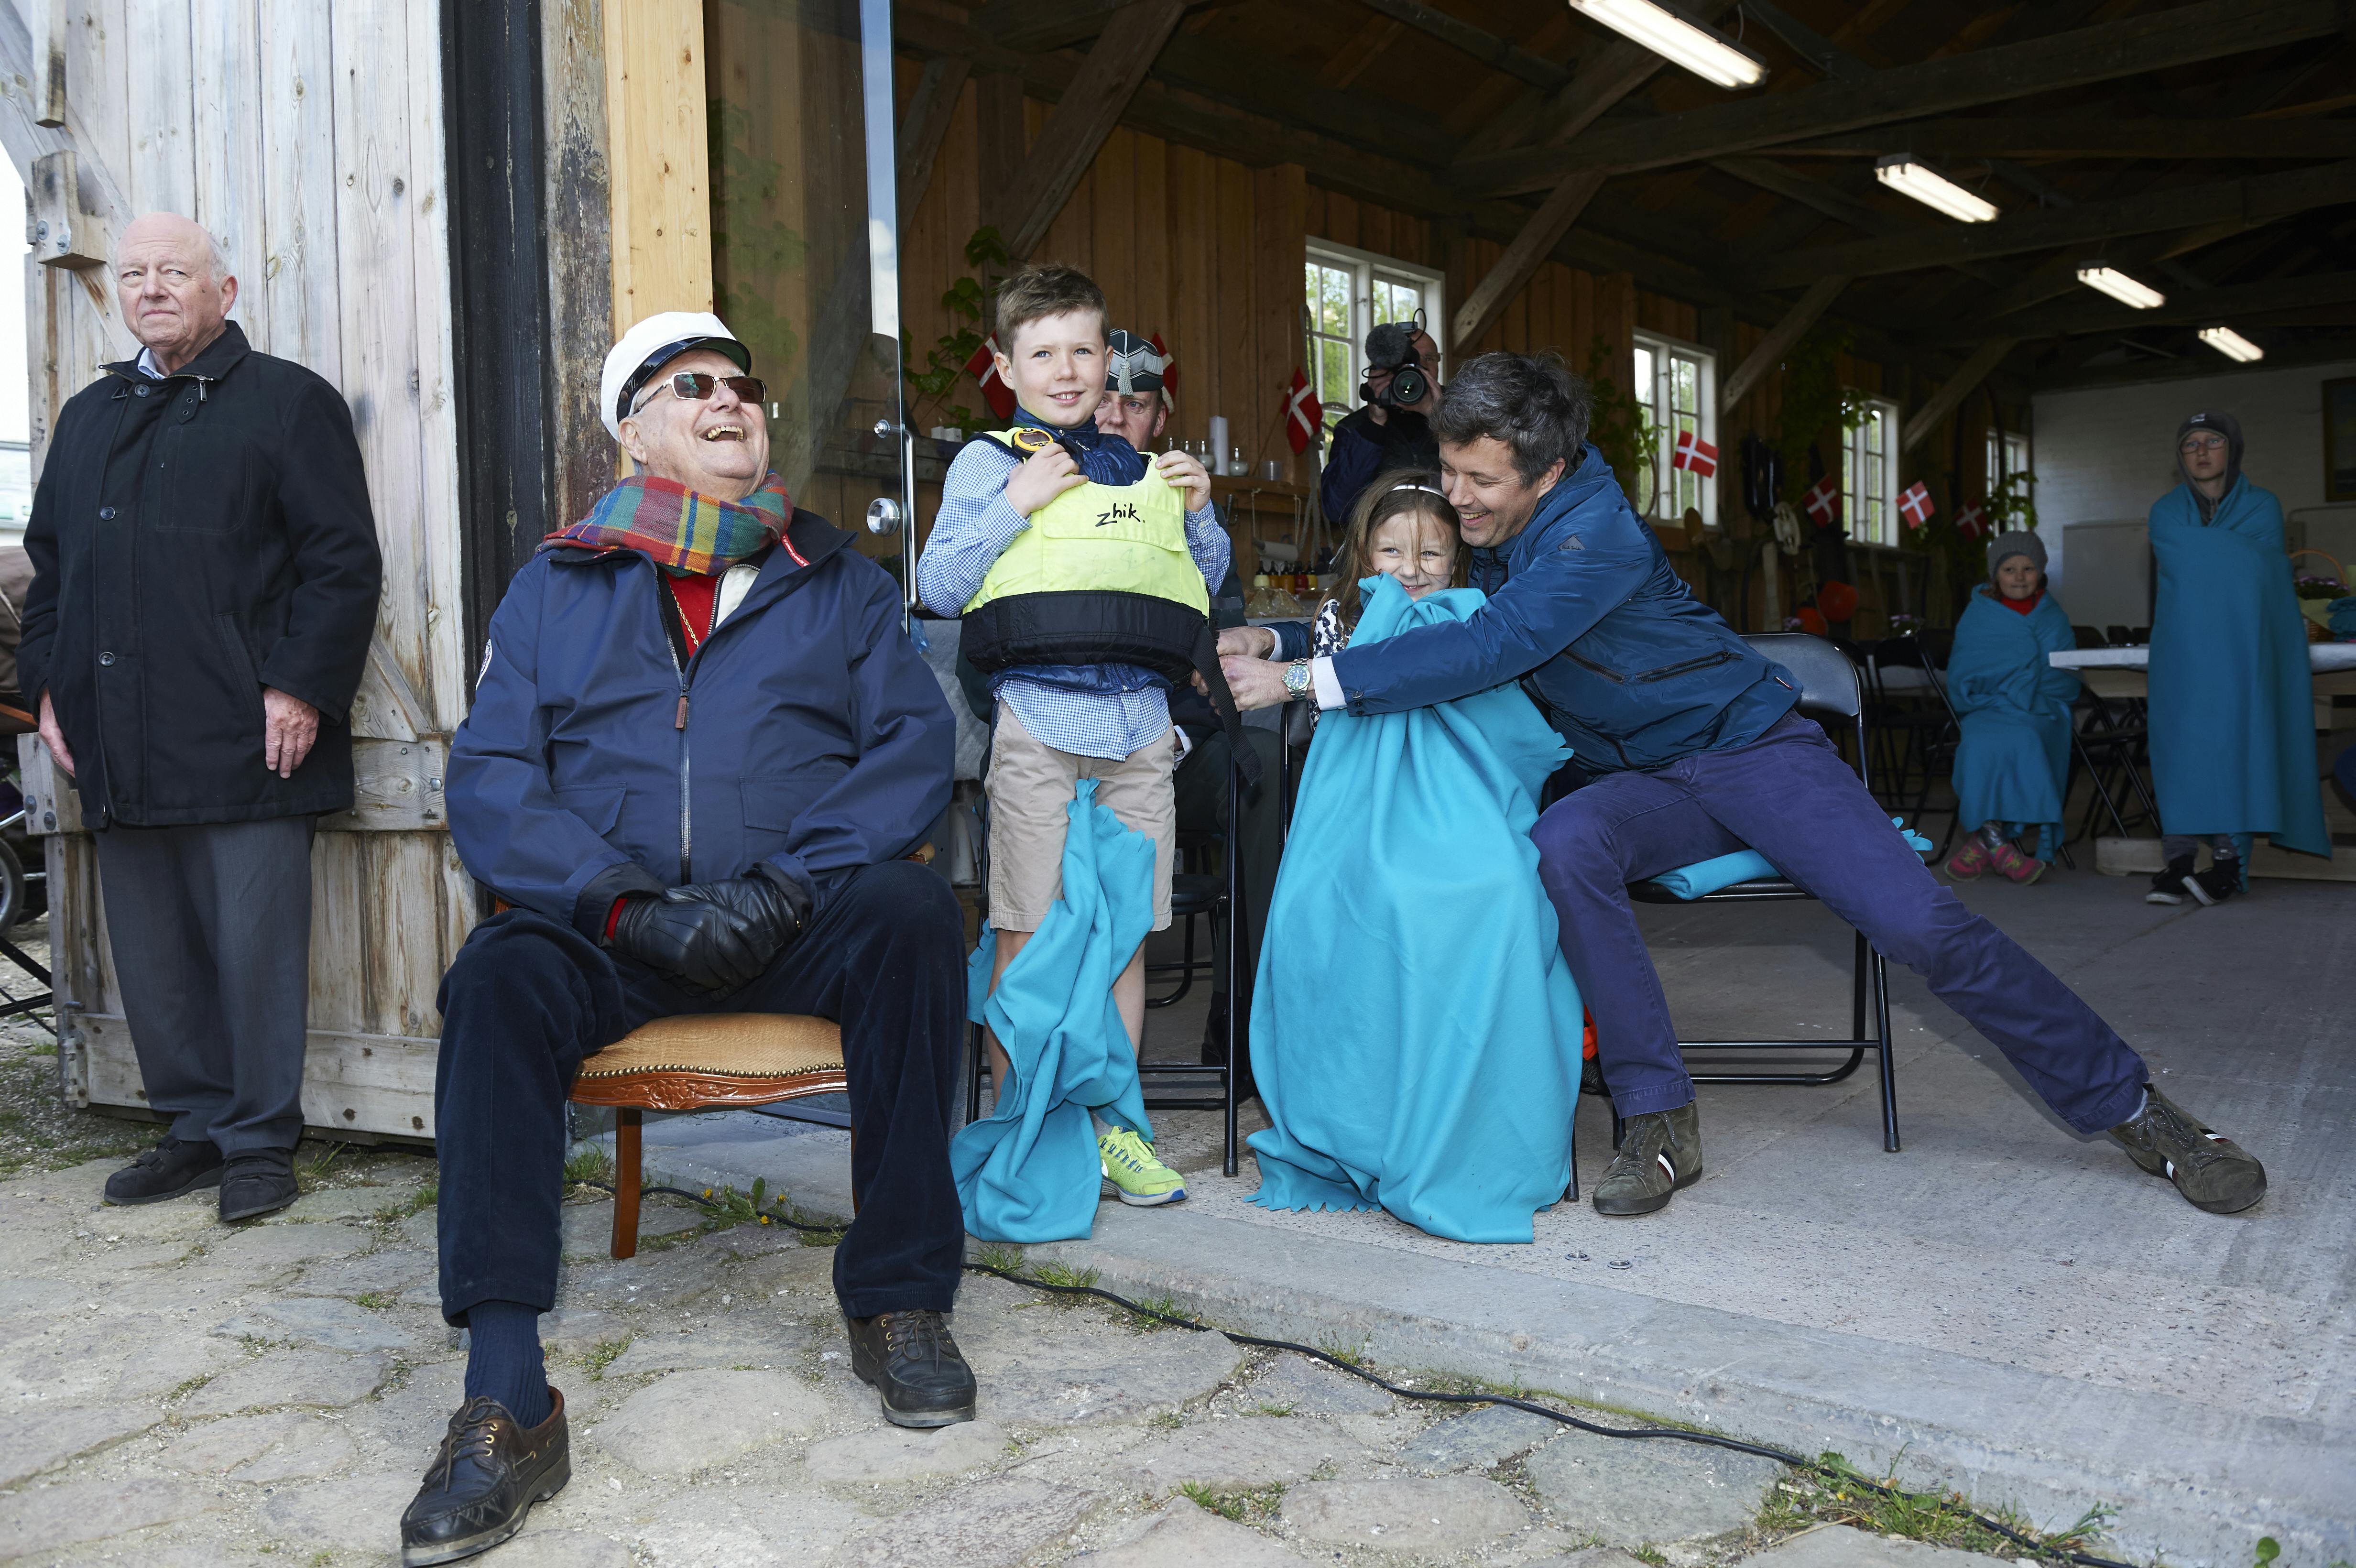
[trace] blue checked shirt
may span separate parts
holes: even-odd
[[[1171,725],[1164,681],[1137,666],[1104,665],[1011,672],[993,677],[993,690],[1036,741],[1068,753],[1119,761],[1165,733]],[[1004,485],[1019,464],[1012,454],[987,441],[974,440],[962,447],[945,477],[943,497],[916,571],[918,592],[925,604],[941,615],[959,616],[999,557],[1030,523],[1004,499]],[[1186,514],[1187,549],[1209,587],[1219,583],[1229,567],[1230,544],[1211,507]]]

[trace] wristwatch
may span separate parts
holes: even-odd
[[[1289,700],[1302,700],[1310,699],[1313,693],[1311,661],[1305,658],[1293,661],[1287,666],[1283,678]]]

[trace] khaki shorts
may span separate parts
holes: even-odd
[[[1098,780],[1097,798],[1129,829],[1146,835],[1154,841],[1153,931],[1171,925],[1171,886],[1175,848],[1175,810],[1173,777],[1178,753],[1174,729],[1117,762],[1074,754],[1044,745],[1033,738],[1002,701],[997,709],[986,787],[990,800],[988,892],[990,923],[999,931],[1034,932],[1061,893],[1061,863],[1070,805],[1080,779]]]

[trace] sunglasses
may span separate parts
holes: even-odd
[[[2188,437],[2179,450],[2188,454],[2204,451],[2222,451],[2230,444],[2224,438],[2215,435]]]
[[[702,372],[679,372],[669,377],[648,391],[634,407],[633,413],[643,411],[647,404],[666,389],[680,400],[698,401],[708,400],[723,385],[743,403],[757,406],[766,401],[766,383],[760,379],[744,375],[723,377]]]

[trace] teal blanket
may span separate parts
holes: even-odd
[[[1528,837],[1543,784],[1569,750],[1515,685],[1429,707],[1365,717],[1330,710],[1320,720],[1272,898],[1252,1015],[1253,1069],[1271,1127],[1252,1136],[1262,1181],[1252,1201],[1276,1210],[1384,1210],[1436,1236],[1468,1242],[1531,1243],[1534,1212],[1557,1201],[1566,1189],[1580,1067],[1581,1011]],[[1468,618],[1485,600],[1472,589],[1441,591],[1417,603],[1386,577],[1366,580],[1367,606],[1351,644],[1365,646],[1417,626]]]
[[[2149,745],[2161,824],[2170,835],[2266,834],[2279,847],[2318,855],[2331,853],[2322,812],[2305,623],[2297,606],[2279,506],[2274,496],[2240,477],[2204,527],[2190,487],[2179,485],[2154,504],[2147,522],[2158,575],[2149,660]]]
[[[2071,705],[2081,688],[2078,676],[2050,665],[2048,654],[2072,649],[2075,638],[2067,614],[2051,592],[2025,616],[2003,606],[1988,585],[1977,587],[1957,625],[1945,677],[1949,697],[1960,718],[1962,736],[1954,764],[1954,783],[1959,800],[1958,827],[1967,832],[1985,823],[2060,824],[2070,754]]]
[[[969,1233],[984,1240],[1025,1243],[1084,1238],[1090,1233],[1100,1189],[1101,1171],[1091,1113],[1151,1138],[1132,1051],[1110,987],[1151,926],[1154,845],[1095,801],[1096,782],[1082,781],[1068,809],[1060,898],[991,991],[995,934],[986,926],[969,969],[969,1017],[988,1024],[1009,1056],[1011,1071],[991,1115],[958,1131],[950,1147],[953,1173]]]

